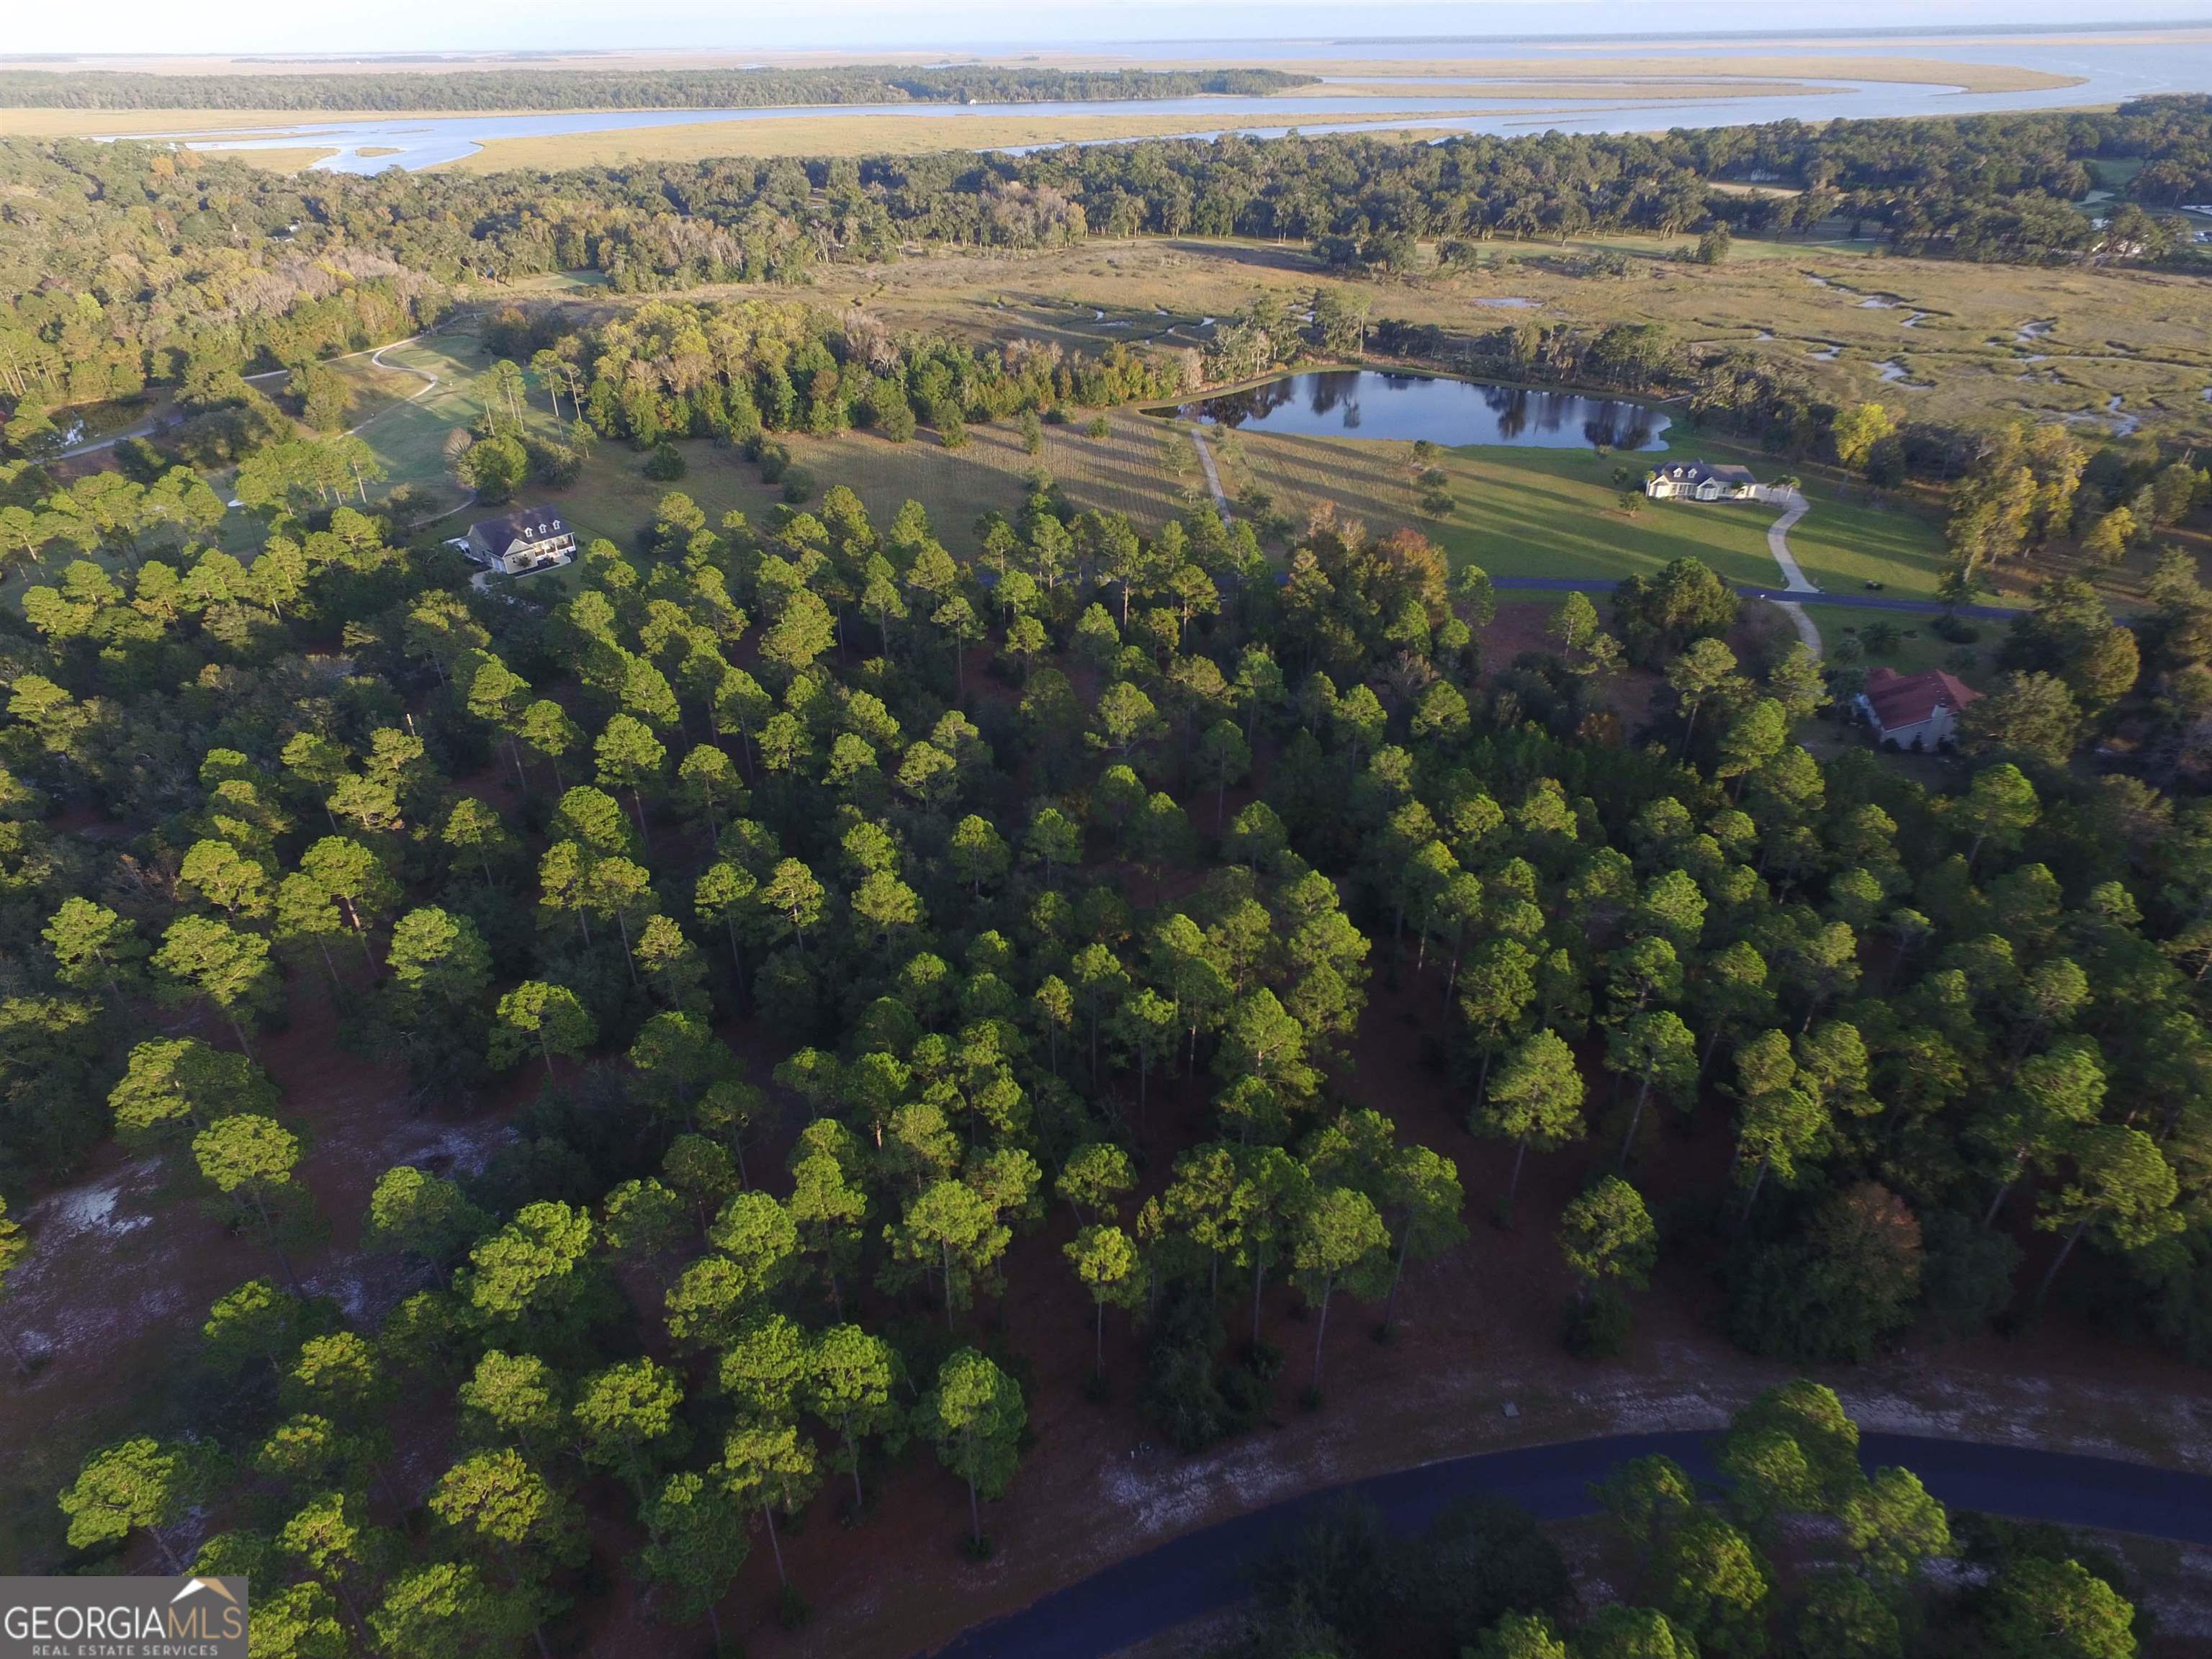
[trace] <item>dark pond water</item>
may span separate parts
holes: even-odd
[[[1405,441],[1426,439],[1443,446],[1498,445],[1564,447],[1599,445],[1626,451],[1660,447],[1669,418],[1636,403],[1577,393],[1364,370],[1342,370],[1296,375],[1182,405],[1173,412],[1180,418],[1282,434]]]

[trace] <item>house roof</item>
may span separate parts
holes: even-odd
[[[468,534],[491,547],[502,549],[517,541],[535,543],[566,534],[568,528],[561,517],[548,507],[522,507],[501,517],[471,523]]]
[[[1887,732],[1924,723],[1942,708],[1959,713],[1983,695],[1948,673],[1939,670],[1905,677],[1885,666],[1876,666],[1868,675],[1863,694],[1878,725]]]
[[[1747,467],[1732,465],[1710,465],[1699,459],[1688,462],[1663,465],[1654,469],[1654,476],[1666,482],[1693,486],[1708,479],[1731,485],[1753,485],[1757,479]]]

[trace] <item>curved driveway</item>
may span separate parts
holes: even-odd
[[[1783,493],[1778,498],[1785,511],[1766,531],[1770,551],[1783,574],[1786,590],[1794,595],[1820,591],[1802,574],[1788,544],[1788,532],[1808,513],[1810,503],[1801,491],[1792,489]],[[1816,659],[1822,653],[1823,641],[1818,629],[1800,602],[1794,599],[1776,601],[1778,606],[1790,619],[1803,642]]]
[[[1513,1499],[1545,1521],[1568,1519],[1594,1512],[1587,1486],[1626,1460],[1653,1453],[1669,1455],[1702,1479],[1714,1479],[1710,1433],[1692,1431],[1610,1437],[1446,1460],[1305,1495],[1188,1534],[1049,1595],[1020,1612],[971,1628],[935,1651],[936,1659],[1096,1659],[1243,1599],[1244,1563],[1316,1510],[1346,1496],[1373,1503],[1395,1528],[1418,1528],[1451,1501],[1481,1492]],[[2092,1527],[2212,1547],[2212,1476],[2025,1448],[1867,1432],[1860,1445],[1866,1463],[1908,1467],[1947,1506],[2077,1527]]]

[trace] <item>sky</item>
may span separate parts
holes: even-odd
[[[0,48],[7,52],[381,52],[453,50],[672,48],[791,50],[1103,46],[1129,42],[1449,35],[1589,34],[1633,44],[1639,37],[1689,32],[2039,25],[2136,18],[2212,21],[2212,0],[1066,0],[1057,6],[1030,0],[378,0],[306,5],[292,0],[102,0],[99,5],[58,6],[15,0]]]

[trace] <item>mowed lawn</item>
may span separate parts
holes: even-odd
[[[1870,625],[1886,624],[1895,632],[1895,641],[1881,650],[1865,649],[1859,664],[1864,667],[1886,666],[1900,674],[1911,675],[1950,666],[1950,659],[1962,647],[1943,639],[1932,629],[1933,617],[1866,608],[1823,605],[1806,607],[1819,628],[1831,661],[1841,640],[1861,636]],[[1991,677],[1996,647],[2002,640],[2003,623],[1979,623],[1968,624],[1978,629],[1980,639],[1964,648],[1975,653],[1974,666],[1951,669],[1967,683],[1983,690]]]
[[[354,381],[356,403],[350,413],[357,433],[386,471],[386,489],[410,484],[441,506],[459,502],[466,495],[453,479],[444,459],[444,446],[454,428],[469,428],[482,415],[483,403],[476,382],[489,366],[474,336],[432,336],[385,350],[382,368],[363,356],[341,364]],[[555,429],[551,412],[542,398],[533,398],[528,417],[535,428],[550,436]],[[438,384],[426,388],[423,374],[436,375]]]
[[[1941,524],[1917,501],[1895,496],[1875,507],[1868,506],[1856,489],[1845,500],[1831,481],[1807,476],[1801,483],[1811,508],[1788,533],[1791,552],[1808,579],[1828,592],[1865,592],[1868,581],[1881,583],[1883,598],[1933,599],[1947,560]]]
[[[1698,556],[1734,584],[1780,586],[1781,574],[1768,550],[1766,531],[1778,514],[1766,504],[1655,502],[1635,494],[1633,511],[1623,505],[1615,472],[1624,468],[1638,480],[1656,459],[1709,454],[1717,460],[1737,457],[1686,433],[1664,452],[1600,454],[1586,447],[1476,447],[1448,451],[1436,462],[1448,476],[1455,508],[1441,521],[1421,516],[1411,445],[1327,438],[1276,436],[1246,432],[1231,441],[1232,471],[1246,471],[1300,520],[1324,500],[1378,529],[1411,524],[1444,546],[1456,562],[1471,562],[1498,576],[1613,578],[1648,572],[1678,557]],[[1813,508],[1790,533],[1790,547],[1810,580],[1834,592],[1878,581],[1890,598],[1932,598],[1944,550],[1938,528],[1916,504],[1903,500],[1877,508],[1839,497],[1829,482],[1808,477],[1804,484]],[[1745,458],[1764,478],[1779,476],[1784,467],[1764,458]]]

